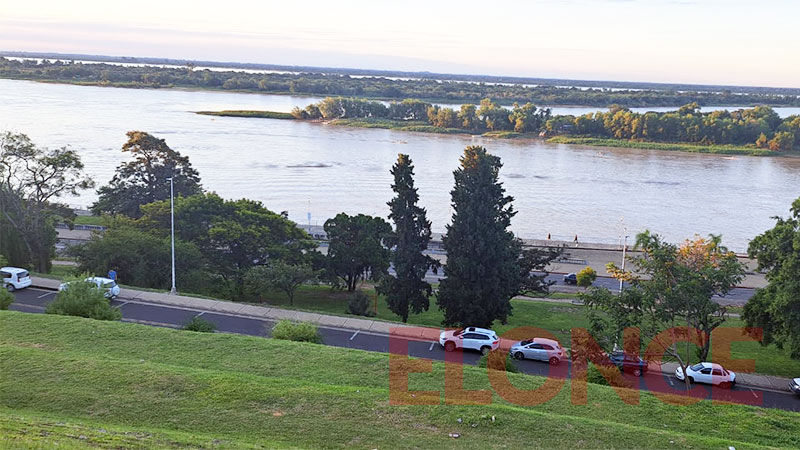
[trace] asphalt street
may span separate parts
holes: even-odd
[[[122,298],[118,298],[111,303],[123,313],[123,321],[166,327],[180,327],[193,317],[199,315],[217,325],[219,331],[246,335],[268,337],[274,322],[269,320],[172,307]],[[800,412],[800,397],[788,393],[738,386],[731,390],[713,389],[703,385],[694,385],[692,391],[697,397],[725,400],[771,408],[776,408]],[[390,337],[386,335],[348,329],[319,327],[325,345],[389,353]],[[47,304],[54,299],[56,292],[29,288],[15,292],[15,300],[10,309],[32,313],[43,313]],[[638,378],[625,374],[626,378],[644,390],[671,393],[680,393],[681,385],[674,377],[660,374],[650,373]],[[399,337],[392,337],[393,342],[407,345],[409,356],[441,361],[445,359],[445,352],[438,342],[413,340]],[[555,368],[544,362],[524,360],[516,363],[522,372],[541,376],[568,377],[571,367],[567,362]],[[476,364],[481,355],[476,352],[465,351],[449,355],[448,361],[461,357],[466,364]]]
[[[737,306],[743,306],[747,301],[755,293],[755,289],[743,287],[738,287],[733,289],[725,297],[715,297],[715,300],[722,305]],[[603,287],[615,292],[619,291],[619,281],[610,277],[598,276],[592,286]],[[545,279],[554,283],[555,291],[561,286],[569,286],[563,280],[564,274],[560,273],[549,273]],[[443,270],[439,269],[436,274],[432,271],[427,271],[425,279],[431,283],[438,283],[444,276]],[[389,273],[394,273],[391,269]]]

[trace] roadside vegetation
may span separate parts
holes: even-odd
[[[168,448],[189,445],[232,448],[294,447],[333,448],[360,446],[367,448],[494,448],[501,447],[602,448],[616,447],[657,448],[676,446],[699,448],[734,448],[799,447],[800,425],[797,413],[729,404],[711,405],[707,400],[691,406],[671,406],[643,391],[638,406],[623,403],[612,388],[588,384],[588,404],[572,404],[569,381],[551,401],[538,406],[516,406],[494,394],[492,404],[468,406],[450,405],[407,406],[389,404],[388,355],[309,344],[234,335],[193,333],[137,325],[0,311],[0,399],[0,429],[7,444],[60,443],[118,449],[121,442],[142,447]],[[444,390],[444,364],[432,363],[432,372],[409,375],[409,389]],[[468,366],[463,368],[465,389],[489,389],[486,370]],[[541,386],[543,378],[509,373],[512,384],[522,390]],[[43,429],[48,432],[42,437],[30,431]]]

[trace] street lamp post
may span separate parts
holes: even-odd
[[[170,193],[171,215],[171,279],[172,283],[171,287],[170,294],[177,294],[176,286],[175,263],[175,238],[174,231],[175,233],[174,220],[174,184],[173,177],[166,178],[170,183]]]
[[[622,259],[622,266],[621,268],[624,273],[625,267],[626,257],[627,239],[628,237],[627,232],[627,228],[625,228],[623,232],[624,236],[623,250]],[[620,279],[620,294],[622,294],[623,288],[623,281],[624,280]]]

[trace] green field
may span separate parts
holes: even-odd
[[[551,143],[594,146],[613,147],[647,149],[701,153],[758,156],[778,156],[782,153],[769,150],[747,147],[724,145],[708,145],[685,143],[672,143],[635,141],[619,139],[610,139],[586,137],[560,136],[555,136],[546,141]]]
[[[800,414],[736,405],[703,402],[690,406],[671,406],[645,392],[639,396],[639,405],[626,405],[610,387],[588,385],[588,404],[572,404],[569,382],[545,404],[526,407],[511,404],[495,395],[491,404],[469,406],[440,404],[422,406],[390,405],[387,354],[225,334],[207,334],[85,319],[1,311],[0,322],[0,448],[122,448],[588,448],[795,448],[800,446]],[[443,390],[444,366],[435,362],[432,372],[409,375],[410,390]],[[464,367],[464,385],[468,390],[489,388],[486,370]],[[544,379],[512,373],[510,380],[519,390],[539,387]],[[448,433],[460,433],[458,440]]]

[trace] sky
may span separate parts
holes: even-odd
[[[139,0],[135,2],[86,0],[72,1],[0,0],[0,50],[92,54],[374,69],[578,79],[746,85],[800,88],[799,0],[587,0],[423,1],[347,0],[259,1]]]

